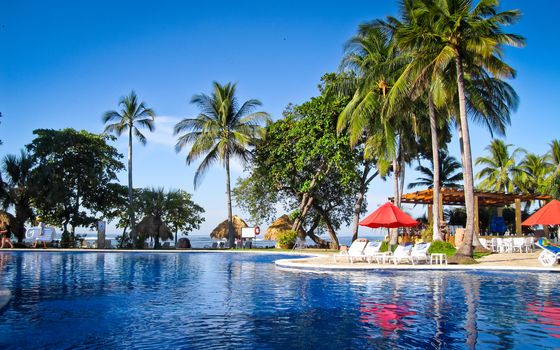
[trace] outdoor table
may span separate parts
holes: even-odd
[[[448,262],[447,259],[447,255],[443,253],[432,253],[430,257],[430,264],[444,264],[445,262],[446,266]]]

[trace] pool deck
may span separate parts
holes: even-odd
[[[556,265],[551,267],[543,267],[537,259],[540,252],[534,252],[532,253],[509,253],[493,254],[483,257],[478,260],[478,264],[462,265],[445,265],[424,263],[413,265],[406,263],[396,265],[392,263],[388,263],[382,264],[362,262],[349,263],[346,259],[342,258],[337,262],[334,261],[333,254],[318,254],[314,257],[310,258],[294,259],[283,259],[275,262],[278,267],[290,270],[311,271],[358,271],[381,270],[487,270],[520,271],[560,272],[560,265]]]
[[[1,249],[0,252],[63,252],[68,253],[72,252],[87,253],[147,253],[170,254],[209,253],[254,254],[265,254],[303,256],[302,258],[280,259],[275,262],[277,267],[288,270],[305,271],[361,271],[384,270],[491,270],[514,271],[560,272],[560,264],[549,267],[542,266],[537,259],[540,252],[526,253],[504,253],[488,255],[478,259],[478,264],[466,265],[432,265],[425,263],[413,265],[406,263],[396,265],[391,263],[382,264],[362,262],[349,263],[343,257],[336,262],[333,257],[334,253],[313,249],[294,251],[263,249],[240,250],[234,249],[186,249],[182,250],[146,249],[141,250],[93,249],[19,248],[12,249]]]

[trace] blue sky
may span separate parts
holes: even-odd
[[[211,82],[238,82],[239,99],[257,98],[263,102],[263,109],[278,119],[288,103],[301,103],[317,93],[317,85],[323,73],[335,71],[342,56],[344,43],[355,33],[358,23],[397,14],[396,1],[236,1],[189,2],[181,1],[97,1],[88,3],[75,1],[25,1],[5,0],[0,3],[0,110],[4,115],[0,129],[0,156],[17,152],[32,139],[33,129],[70,127],[96,132],[103,131],[101,116],[107,110],[116,109],[119,98],[133,90],[158,113],[155,133],[148,136],[148,146],[134,145],[134,183],[136,187],[157,186],[185,189],[194,194],[195,201],[206,209],[206,222],[197,234],[206,234],[225,217],[225,175],[223,169],[216,167],[210,170],[199,188],[194,192],[192,181],[196,165],[186,166],[183,154],[176,154],[173,149],[172,127],[180,118],[196,115],[197,111],[189,102],[193,94],[210,92]],[[507,49],[505,60],[518,70],[518,77],[511,82],[520,96],[520,107],[514,115],[505,141],[536,153],[546,153],[550,140],[560,137],[557,101],[560,95],[556,13],[560,13],[560,4],[555,1],[536,2],[502,1],[502,8],[519,8],[524,14],[522,21],[510,29],[527,37],[527,46],[522,49]],[[369,210],[384,202],[391,193],[391,183],[376,181],[368,194]],[[481,156],[491,137],[483,128],[472,126],[473,156]],[[114,144],[125,155],[126,142],[124,137]],[[458,157],[458,142],[454,139],[449,149]],[[233,168],[234,179],[243,173],[239,164]],[[119,177],[126,184],[126,172]]]

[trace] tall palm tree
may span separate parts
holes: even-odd
[[[472,244],[474,236],[474,189],[469,127],[467,117],[467,85],[466,80],[469,76],[488,72],[492,76],[498,78],[510,78],[515,76],[515,70],[502,61],[503,49],[505,45],[516,46],[524,46],[524,39],[517,35],[502,32],[502,27],[516,22],[522,14],[517,10],[498,12],[498,0],[484,0],[473,6],[473,0],[406,0],[403,6],[416,16],[419,30],[415,35],[409,35],[400,40],[407,40],[407,46],[423,50],[432,57],[433,66],[440,70],[454,70],[456,82],[460,136],[462,146],[465,199],[467,216],[466,233],[464,243],[459,250],[459,254],[472,256],[473,251]]]
[[[560,140],[553,140],[550,144],[549,159],[551,163],[552,167],[550,174],[546,181],[547,183],[547,192],[551,195],[560,200]]]
[[[139,102],[136,92],[132,91],[129,95],[121,98],[119,102],[120,110],[118,111],[113,110],[105,113],[102,118],[103,123],[107,124],[105,128],[105,132],[113,133],[120,137],[124,132],[128,132],[128,187],[129,213],[131,232],[131,238],[136,241],[133,230],[135,226],[135,219],[133,197],[132,160],[133,156],[132,147],[133,136],[144,145],[147,143],[146,137],[141,132],[140,128],[146,128],[152,133],[155,128],[154,121],[155,117],[155,113],[153,109],[146,107],[145,102]]]
[[[347,78],[340,88],[342,92],[352,91],[352,98],[339,117],[337,125],[338,132],[346,131],[349,135],[351,146],[355,146],[362,141],[364,145],[364,156],[366,160],[374,158],[378,160],[378,167],[383,175],[387,163],[391,163],[391,167],[393,174],[393,187],[395,204],[400,207],[400,199],[404,177],[405,164],[412,159],[410,149],[415,146],[415,134],[410,132],[415,128],[411,125],[414,118],[414,103],[409,100],[400,104],[391,114],[384,113],[383,104],[393,84],[406,62],[406,57],[400,55],[392,40],[391,33],[387,33],[375,23],[361,24],[357,35],[350,39],[346,47],[346,52],[341,65],[342,74]],[[391,244],[396,244],[397,237],[395,230],[391,236]]]
[[[544,194],[548,189],[548,179],[554,167],[550,161],[548,155],[539,155],[528,152],[519,164],[519,173],[514,179],[517,188],[523,192],[533,194]]]
[[[176,152],[181,151],[186,145],[193,144],[186,158],[188,165],[200,157],[204,157],[196,171],[194,179],[195,190],[199,184],[204,174],[212,164],[218,161],[222,163],[226,171],[226,186],[228,221],[228,235],[230,247],[234,246],[235,234],[232,222],[232,216],[230,178],[230,158],[235,157],[245,162],[250,156],[248,148],[264,133],[261,124],[270,122],[269,114],[262,112],[253,112],[257,107],[261,106],[261,102],[255,99],[251,99],[239,105],[236,95],[236,84],[229,83],[222,85],[213,81],[213,91],[211,95],[201,94],[192,97],[191,102],[200,109],[200,113],[197,117],[184,119],[175,125],[174,131],[175,135],[181,134],[176,144]]]
[[[2,166],[5,180],[5,194],[3,206],[6,208],[13,206],[15,213],[16,225],[13,229],[18,241],[22,242],[25,237],[25,223],[30,219],[34,218],[34,214],[32,206],[32,170],[34,163],[34,159],[23,150],[19,156],[13,155],[8,155],[4,157]]]
[[[451,156],[445,151],[439,149],[439,183],[441,187],[459,187],[459,183],[462,179],[461,165],[455,157]],[[422,174],[422,176],[417,178],[415,182],[409,183],[408,188],[411,189],[417,187],[421,187],[434,188],[434,175],[432,169],[435,169],[434,161],[430,159],[433,167],[426,167],[420,164],[414,169]]]
[[[475,161],[476,165],[485,166],[476,175],[477,179],[482,180],[479,185],[481,189],[485,190],[512,193],[514,190],[514,179],[519,175],[521,170],[516,163],[516,157],[525,150],[516,147],[510,154],[509,150],[512,145],[498,139],[494,139],[485,149],[490,153],[485,157],[478,157]]]

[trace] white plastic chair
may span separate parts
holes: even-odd
[[[498,246],[498,242],[497,238],[491,238],[490,243],[490,248],[492,252],[497,252],[499,251]]]
[[[479,238],[479,240],[482,246],[487,249],[491,249],[489,247],[489,242],[484,238]]]
[[[526,252],[533,252],[534,250],[534,237],[526,237],[525,240],[525,248]]]
[[[525,248],[525,238],[521,237],[516,237],[512,239],[512,252],[514,252],[517,250],[521,253],[523,253],[523,249]]]

